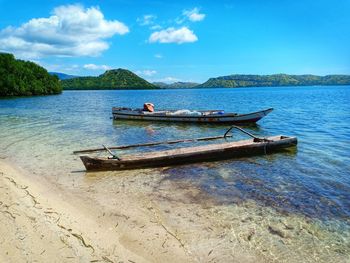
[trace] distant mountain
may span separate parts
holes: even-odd
[[[177,82],[169,84],[162,82],[155,82],[151,83],[163,89],[168,89],[185,88],[192,88],[199,85],[199,83],[189,82]]]
[[[32,62],[15,59],[14,55],[7,53],[0,53],[0,97],[5,96],[24,96],[41,95],[58,94],[62,92],[62,88],[57,76],[53,76],[48,73],[46,69]]]
[[[104,73],[96,77],[79,77],[67,79],[61,81],[63,89],[68,90],[92,90],[115,89],[157,89],[158,87],[152,84],[141,78],[132,72],[128,70],[119,68],[119,69],[108,70]]]
[[[329,75],[325,76],[307,75],[297,75],[277,74],[272,75],[232,75],[219,77],[215,78],[211,78],[203,84],[196,86],[196,88],[218,88],[223,87],[227,88],[244,87],[276,86],[298,86],[321,85],[350,85],[350,75]]]
[[[50,75],[55,75],[61,80],[70,79],[75,78],[80,76],[69,75],[64,73],[54,72],[49,72]]]

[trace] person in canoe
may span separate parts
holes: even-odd
[[[147,103],[144,103],[143,107],[143,111],[150,112],[154,112],[154,104],[146,102]]]

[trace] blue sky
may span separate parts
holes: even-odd
[[[274,0],[172,1],[149,0],[145,1],[109,0],[103,1],[15,1],[0,0],[0,51],[13,53],[19,58],[35,61],[49,70],[77,75],[98,75],[111,68],[126,68],[151,81],[191,81],[202,82],[211,77],[240,73],[245,74],[270,74],[277,73],[300,74],[350,74],[350,0]]]

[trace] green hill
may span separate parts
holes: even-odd
[[[15,59],[15,58],[12,54],[4,53],[0,53],[0,96],[23,96],[40,95],[57,94],[62,92],[62,88],[58,79],[57,76],[52,76],[48,73],[46,69],[32,62],[20,60]]]
[[[175,89],[188,88],[192,88],[199,85],[199,83],[189,82],[176,82],[168,84],[163,82],[155,82],[151,83],[163,89]]]
[[[297,86],[320,85],[350,85],[350,75],[329,75],[325,76],[307,75],[296,75],[278,74],[273,75],[232,75],[219,77],[215,78],[211,78],[203,84],[196,86],[196,88],[215,88],[224,87],[228,88],[243,87],[249,87],[272,86]]]
[[[70,79],[66,79],[61,81],[64,90],[92,90],[115,89],[154,89],[158,88],[158,87],[150,83],[128,70],[122,69],[116,69],[112,70],[108,70],[104,73],[96,77],[79,77]]]

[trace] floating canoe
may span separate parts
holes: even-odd
[[[251,139],[232,142],[226,142],[222,143],[180,148],[163,151],[144,152],[137,154],[127,155],[120,157],[120,158],[114,155],[111,157],[101,157],[79,156],[87,170],[97,171],[108,170],[124,170],[144,168],[159,167],[181,164],[198,162],[222,160],[251,155],[267,154],[286,148],[294,146],[297,144],[297,138],[278,135],[265,138],[259,138],[255,137]],[[91,150],[78,151],[75,153],[100,150],[102,149]],[[105,148],[112,154],[112,153],[106,146]],[[227,133],[226,134],[220,138],[226,137]],[[248,132],[247,134],[251,136]],[[115,149],[119,147],[114,147]]]
[[[135,109],[119,107],[113,107],[112,110],[113,118],[116,119],[137,120],[154,121],[182,122],[209,123],[225,123],[238,124],[255,123],[268,114],[274,109],[271,108],[256,112],[244,114],[232,113],[226,113],[221,110],[193,111],[185,110],[160,110],[152,112],[141,110],[143,109]]]

